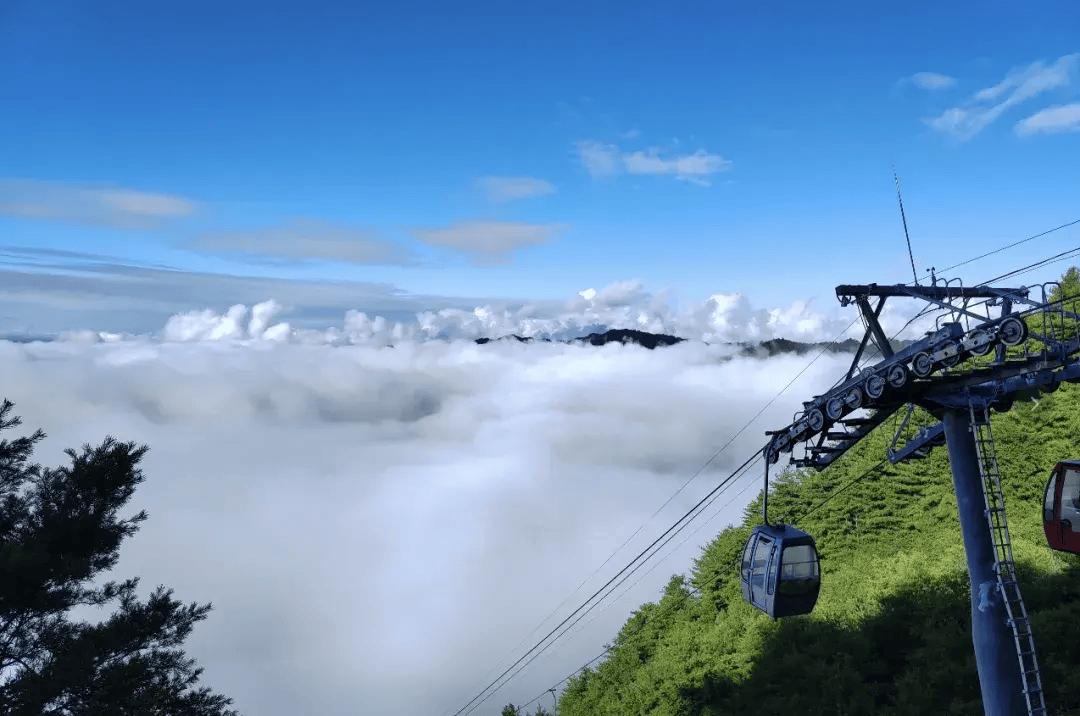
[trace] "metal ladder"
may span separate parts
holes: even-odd
[[[995,549],[995,568],[999,588],[1003,596],[1021,670],[1027,708],[1029,716],[1046,716],[1047,712],[1035,650],[1035,645],[1028,615],[1021,594],[1012,553],[999,472],[989,418],[989,407],[977,406],[972,402],[969,407],[986,507],[985,512]]]

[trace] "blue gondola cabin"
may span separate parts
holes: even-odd
[[[745,546],[741,567],[742,594],[746,601],[775,619],[810,613],[816,604],[820,588],[820,567],[814,539],[806,533],[787,525],[763,525],[755,528]]]
[[[1050,547],[1057,550],[1080,554],[1080,460],[1060,461],[1055,467],[1047,484],[1044,500],[1043,522],[1045,534]]]

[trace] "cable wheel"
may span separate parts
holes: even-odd
[[[998,338],[1005,346],[1014,347],[1023,343],[1027,336],[1027,326],[1023,321],[1015,317],[1009,317],[1000,324],[998,331]]]
[[[828,418],[833,421],[838,420],[841,416],[843,414],[844,402],[841,397],[834,397],[827,402],[825,406],[825,413]]]
[[[885,378],[878,374],[873,374],[866,379],[863,385],[863,389],[867,397],[873,400],[880,398],[884,393],[886,382]]]
[[[920,378],[926,378],[932,373],[933,367],[933,362],[930,355],[925,352],[920,352],[913,357],[911,368],[913,373]]]
[[[885,374],[885,379],[888,385],[894,389],[900,389],[907,383],[908,377],[908,369],[902,364],[897,363],[890,367]]]
[[[955,342],[948,344],[947,348],[952,348],[956,352],[940,360],[941,364],[946,367],[950,368],[956,365],[960,362],[962,346]]]
[[[863,405],[863,392],[857,387],[853,387],[844,393],[843,402],[850,410],[856,410]]]
[[[810,428],[815,434],[824,428],[824,417],[820,409],[812,409],[807,415],[807,421]]]
[[[985,356],[992,350],[993,336],[986,330],[978,329],[971,334],[975,344],[971,347],[970,352],[975,356]]]

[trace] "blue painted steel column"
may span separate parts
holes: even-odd
[[[972,635],[983,699],[984,711],[987,716],[1019,716],[1028,714],[1022,688],[1022,679],[1012,631],[1006,620],[1008,616],[997,582],[997,576],[994,570],[995,552],[986,516],[982,482],[970,416],[967,410],[949,408],[944,411],[943,422],[971,585],[972,617]]]

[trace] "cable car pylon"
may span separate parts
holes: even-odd
[[[904,406],[922,408],[941,421],[897,446],[907,418],[886,453],[890,462],[926,457],[934,447],[947,446],[971,586],[972,638],[986,716],[1045,716],[1046,708],[1030,622],[1020,591],[1013,559],[988,410],[1007,411],[1014,402],[1056,390],[1062,382],[1080,382],[1080,296],[1071,297],[1068,307],[1060,284],[1053,282],[1034,287],[1004,288],[985,285],[965,287],[956,280],[940,281],[936,275],[930,285],[841,285],[835,289],[842,306],[857,304],[867,328],[848,372],[832,389],[807,401],[785,429],[770,431],[765,457],[770,464],[802,442],[805,457],[790,459],[792,465],[823,470]],[[888,297],[916,297],[951,313],[921,338],[903,347],[893,346],[878,322],[885,301]],[[758,588],[757,581],[774,575],[775,538],[768,524],[755,528],[743,554],[743,596],[749,603],[776,618],[782,615],[769,600],[770,582]],[[1065,478],[1048,483],[1044,509],[1044,528],[1050,537],[1073,527],[1062,515],[1073,504],[1080,523],[1080,476],[1065,486]],[[878,364],[859,370],[859,359],[872,339],[880,355]],[[972,299],[985,299],[985,316],[972,311]],[[1050,547],[1067,548],[1071,542],[1050,540]],[[997,317],[990,316],[990,307],[1000,307]],[[988,362],[967,361],[989,355]],[[1041,290],[1041,301],[1028,296]]]

